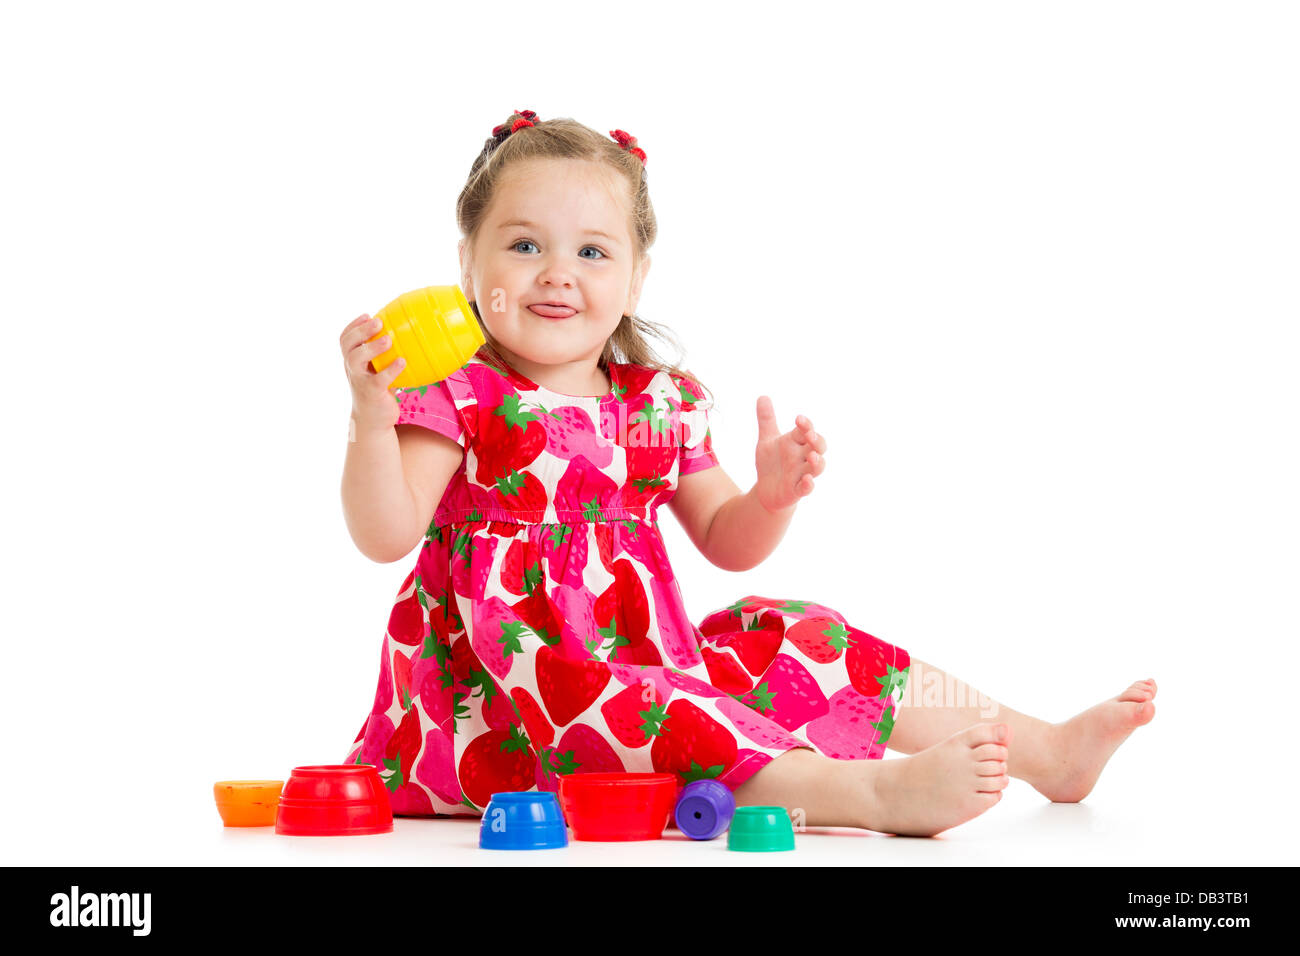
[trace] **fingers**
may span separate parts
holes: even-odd
[[[825,454],[826,440],[814,432],[811,423],[805,416],[798,416],[796,422],[797,426],[794,434],[798,443],[807,449],[802,462],[803,473],[796,483],[796,492],[801,498],[814,490],[814,478],[822,474],[825,469]]]
[[[803,456],[799,459],[787,459],[797,476],[794,480],[794,494],[801,498],[813,493],[814,478],[826,470],[827,439],[815,432],[812,421],[805,415],[797,415],[794,419],[794,429],[789,433],[797,447],[801,447]],[[777,438],[776,411],[772,407],[772,399],[759,394],[757,407],[758,415],[758,438]]]
[[[382,321],[367,314],[363,314],[347,325],[340,336],[340,343],[344,350],[347,351],[359,344],[366,341],[383,329]]]
[[[373,359],[391,350],[393,346],[393,333],[386,333],[372,339],[371,337],[382,330],[382,323],[377,319],[371,319],[367,316],[361,316],[345,329],[342,340],[346,367],[352,375],[359,377],[365,374],[375,375],[380,374],[373,364]],[[385,367],[384,372],[390,372],[395,365],[399,371],[393,371],[389,381],[397,375],[405,364],[400,358]]]
[[[347,325],[341,334],[340,339],[341,344],[346,344],[350,338],[354,338],[358,331],[365,325],[369,324],[372,320],[368,314],[362,314]]]
[[[368,314],[363,313],[351,322],[345,329],[345,333],[350,330],[370,321],[373,318]]]
[[[355,369],[369,371],[373,369],[372,359],[389,351],[392,347],[391,334],[386,334],[372,341],[366,341],[354,347],[349,354],[349,364]]]
[[[801,460],[797,462],[787,458],[787,475],[791,467],[798,475],[794,484],[794,492],[797,497],[803,497],[814,491],[814,478],[825,471],[825,453],[828,446],[826,439],[815,431],[813,424],[805,415],[796,416],[796,428],[788,434],[803,451]],[[781,437],[779,431],[772,402],[768,395],[758,397],[756,407],[760,440]]]
[[[827,443],[825,438],[816,432],[811,421],[805,416],[796,416],[796,427],[791,434],[797,443],[808,446],[820,455],[824,455],[827,448]]]
[[[807,446],[823,457],[828,447],[825,437],[817,434],[811,421],[805,416],[796,416],[796,427],[790,434],[796,443]],[[757,411],[760,438],[771,438],[780,435],[773,406],[769,396],[759,396],[757,403]]]
[[[795,481],[794,490],[797,497],[803,497],[813,492],[815,484],[813,479],[825,471],[825,452],[828,446],[825,438],[816,433],[812,421],[805,416],[800,415],[796,417],[796,428],[789,433],[796,446],[802,449],[802,457],[794,467],[798,476]],[[761,420],[765,401],[770,407],[770,400],[763,396],[759,401]]]
[[[794,492],[797,498],[801,498],[811,494],[815,487],[814,478],[822,473],[825,468],[825,460],[818,452],[810,450],[796,468],[797,476],[794,483]]]
[[[400,374],[406,363],[404,358],[399,357],[394,360],[381,372],[376,373],[376,381],[380,383],[385,389],[390,388],[393,382]]]
[[[758,398],[756,408],[758,423],[758,435],[759,439],[779,437],[779,431],[773,405],[769,396],[763,395]]]

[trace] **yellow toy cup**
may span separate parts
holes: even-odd
[[[389,388],[411,388],[440,381],[464,365],[486,341],[476,318],[458,285],[428,287],[403,294],[375,314],[383,326],[370,340],[392,334],[392,347],[372,359],[374,369],[381,372],[400,356],[406,360],[406,365],[390,384]]]

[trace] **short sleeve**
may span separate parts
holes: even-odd
[[[681,450],[679,457],[679,475],[684,475],[719,465],[712,443],[709,421],[709,412],[713,405],[712,401],[706,398],[704,391],[698,383],[689,377],[673,375],[673,379],[680,389]]]
[[[473,433],[473,426],[468,424],[462,408],[473,401],[468,381],[463,378],[462,369],[445,379],[433,384],[403,389],[393,389],[393,394],[399,405],[399,416],[396,424],[414,424],[441,434],[467,449]]]

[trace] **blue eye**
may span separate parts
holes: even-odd
[[[580,251],[580,257],[598,260],[609,256],[597,247],[591,246],[586,246]],[[526,252],[526,250],[521,250],[520,247],[532,247],[533,251],[539,249],[533,241],[525,239],[521,239],[512,244],[512,250],[519,252]],[[597,256],[583,256],[581,253],[589,250],[595,252]]]

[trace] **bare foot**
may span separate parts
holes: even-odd
[[[1103,702],[1062,723],[1052,726],[1052,736],[1042,759],[1042,769],[1032,778],[1025,778],[1041,793],[1054,802],[1079,802],[1090,793],[1107,761],[1135,728],[1149,722],[1154,716],[1155,708],[1152,702],[1157,690],[1154,680],[1137,681],[1115,698]]]
[[[922,751],[902,759],[873,762],[867,784],[873,792],[862,827],[876,831],[911,836],[931,836],[971,819],[995,805],[1009,782],[1006,764],[1012,729],[1005,724],[982,723],[972,726]]]

